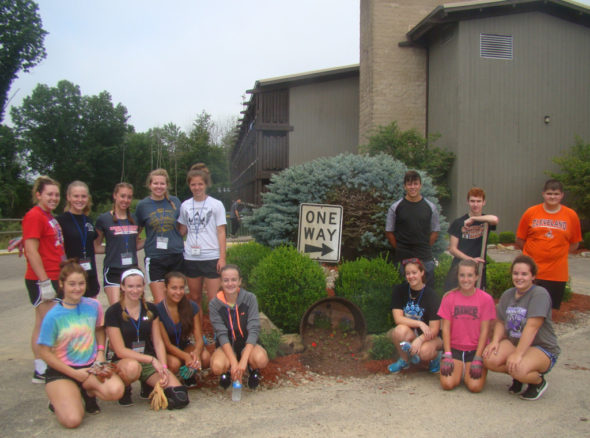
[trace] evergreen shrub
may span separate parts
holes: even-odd
[[[590,231],[583,233],[583,242],[584,248],[590,250]]]
[[[270,329],[272,330],[262,330],[259,337],[260,342],[267,352],[269,359],[272,360],[276,358],[279,352],[279,347],[281,342],[281,338],[282,334],[280,330]]]
[[[380,334],[372,337],[372,344],[369,353],[372,359],[376,360],[391,359],[396,355],[396,349],[391,340],[386,334]]]
[[[249,280],[252,270],[260,261],[271,253],[271,249],[254,241],[251,241],[246,243],[233,245],[227,248],[226,261],[229,264],[234,264],[239,267],[242,277],[242,286],[249,291],[251,286]]]
[[[452,263],[453,257],[446,253],[441,253],[438,258],[438,264],[435,269],[435,282],[434,289],[441,297],[444,292],[444,284]]]
[[[308,307],[318,300],[326,296],[326,285],[323,270],[319,264],[290,246],[279,246],[257,264],[252,271],[249,280],[252,290],[256,294],[260,308],[273,322],[277,326],[287,333],[298,332],[300,321]]]
[[[510,269],[511,267],[511,262],[500,262],[496,263],[487,264],[486,271],[486,291],[495,298],[500,298],[503,292],[513,286]]]
[[[374,156],[343,154],[334,157],[322,158],[286,169],[272,176],[267,192],[262,195],[263,205],[254,211],[252,216],[244,220],[258,242],[273,247],[285,244],[294,244],[297,239],[299,204],[304,203],[328,203],[343,206],[342,255],[343,260],[353,260],[359,256],[372,257],[392,249],[384,234],[386,216],[391,203],[404,196],[403,177],[408,168],[401,162],[383,153]],[[440,207],[435,188],[430,177],[423,171],[419,171],[422,178],[422,195]],[[441,232],[434,248],[434,253],[438,254],[447,247]],[[448,224],[441,214],[441,229],[446,229]]]
[[[503,244],[514,243],[515,241],[515,233],[511,231],[504,231],[499,233],[499,243]]]
[[[394,264],[388,262],[386,258],[378,257],[370,260],[362,257],[354,261],[345,262],[340,266],[339,275],[335,283],[334,291],[336,295],[348,299],[360,308],[364,316],[368,333],[381,333],[391,328],[393,324],[393,318],[391,312],[391,298],[394,286],[402,282],[401,281],[398,271]]]
[[[498,234],[494,232],[490,232],[488,236],[487,244],[498,244],[499,242],[499,238]]]

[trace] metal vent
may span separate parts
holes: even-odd
[[[480,57],[485,58],[513,60],[513,37],[510,35],[482,34],[480,36]]]

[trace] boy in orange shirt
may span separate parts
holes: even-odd
[[[559,309],[563,297],[568,276],[568,253],[575,251],[582,240],[580,222],[575,211],[561,204],[564,195],[562,183],[551,178],[545,184],[542,195],[545,202],[528,208],[521,218],[516,235],[516,245],[523,250],[523,254],[531,256],[539,267],[535,283],[547,289],[552,299],[552,305],[553,309]]]

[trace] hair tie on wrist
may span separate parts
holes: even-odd
[[[97,348],[98,351],[103,351],[105,350],[105,346],[103,345],[98,345]]]

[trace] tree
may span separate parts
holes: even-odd
[[[125,136],[130,129],[127,123],[127,109],[120,104],[113,106],[110,94],[105,91],[96,96],[83,96],[78,86],[64,80],[52,87],[42,84],[37,85],[30,96],[25,97],[21,106],[12,108],[11,113],[21,148],[29,168],[35,172],[50,175],[64,185],[76,179],[84,180],[89,186],[96,202],[101,202],[110,198],[113,185],[120,179],[122,162],[121,158]]]
[[[42,27],[42,22],[38,12],[38,5],[30,0],[0,0],[0,121],[2,121],[8,98],[8,94],[12,83],[18,76],[19,71],[27,72],[46,57],[46,52],[43,44],[44,38],[47,33]]]
[[[455,157],[453,153],[431,145],[438,137],[433,135],[427,140],[414,129],[403,131],[399,128],[396,122],[392,122],[390,125],[378,127],[374,135],[370,136],[368,144],[361,147],[361,151],[367,152],[371,155],[385,153],[401,161],[410,168],[415,169],[425,170],[432,179],[438,191],[438,196],[441,201],[450,200],[451,192],[447,179]]]
[[[24,213],[29,205],[29,187],[25,179],[22,174],[22,167],[18,156],[16,139],[12,130],[8,127],[0,125],[0,185],[2,189],[0,192],[0,216],[5,217],[19,217]]]

